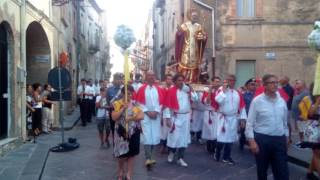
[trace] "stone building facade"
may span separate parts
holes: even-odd
[[[273,73],[279,76],[286,75],[293,79],[302,79],[310,82],[314,79],[315,62],[316,54],[310,50],[307,44],[307,37],[313,28],[313,24],[315,20],[320,18],[320,2],[316,0],[303,1],[299,0],[282,1],[272,0],[265,1],[261,0],[224,0],[222,1],[216,1],[217,16],[216,23],[216,74],[222,76],[228,73],[235,73],[238,77],[238,86],[242,85],[247,79],[257,76],[260,77],[267,73]]]
[[[1,0],[0,3],[0,109],[0,155],[4,147],[11,142],[23,140],[26,136],[26,85],[37,82],[43,85],[47,82],[47,75],[50,69],[57,66],[59,54],[64,51],[68,53],[70,58],[70,62],[67,67],[72,77],[72,102],[65,102],[63,106],[66,112],[71,108],[75,106],[76,98],[75,90],[79,79],[84,77],[95,79],[98,75],[105,78],[108,70],[108,44],[106,38],[106,29],[105,24],[102,24],[101,17],[102,11],[98,6],[94,0],[81,1],[69,1],[61,6],[54,6],[54,0]],[[79,26],[88,22],[79,16],[81,10],[88,14],[92,14],[91,10],[95,11],[97,15],[97,19],[92,19],[92,24],[96,24],[93,29],[87,28],[87,32],[99,32],[99,38],[93,38],[80,44]],[[92,64],[88,58],[81,58],[81,55],[86,56],[94,55],[90,60],[96,62],[96,66],[100,68],[98,72],[95,68],[85,68],[79,65],[82,59],[88,64]],[[100,48],[94,53],[89,53],[91,45],[95,43],[91,39],[100,39],[98,43]],[[54,124],[58,124],[58,119],[57,106],[55,106],[55,120]],[[86,47],[88,54],[80,54],[82,47]]]
[[[285,1],[271,0],[266,1],[260,0],[156,0],[154,7],[154,59],[154,66],[162,68],[174,60],[174,37],[176,30],[176,26],[186,21],[187,13],[190,9],[195,9],[199,12],[200,18],[199,23],[203,25],[204,29],[208,34],[208,40],[205,52],[204,59],[207,63],[208,71],[211,77],[215,75],[223,77],[229,73],[236,74],[238,78],[237,86],[241,86],[247,79],[254,77],[260,77],[267,73],[273,73],[280,76],[286,75],[293,79],[301,79],[311,82],[314,76],[315,53],[310,50],[307,44],[307,36],[312,30],[314,21],[320,18],[320,2],[316,0],[305,1],[301,0],[283,0]],[[163,77],[163,71],[157,73]]]

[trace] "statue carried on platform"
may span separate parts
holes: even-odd
[[[175,57],[177,65],[177,72],[182,73],[185,77],[187,82],[192,83],[197,83],[199,78],[200,73],[200,66],[202,62],[204,50],[206,45],[207,40],[207,36],[202,27],[198,22],[197,24],[198,18],[198,14],[195,10],[191,10],[189,14],[190,19],[182,24],[178,29],[176,34],[175,45]]]

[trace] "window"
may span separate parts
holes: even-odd
[[[255,0],[237,0],[237,16],[240,17],[254,17],[255,15]]]
[[[255,60],[236,60],[236,75],[237,79],[236,83],[236,87],[240,87],[244,85],[246,81],[252,78],[256,77],[256,72],[255,68],[256,62]]]

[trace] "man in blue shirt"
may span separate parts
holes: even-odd
[[[248,115],[250,106],[252,100],[253,100],[255,93],[256,89],[256,85],[255,80],[256,79],[252,78],[245,83],[246,89],[246,90],[243,95],[244,100],[245,102],[245,106],[246,112]],[[240,128],[239,146],[240,150],[243,150],[246,143],[245,130],[245,128]]]
[[[249,111],[250,104],[254,97],[256,89],[256,85],[255,80],[253,77],[252,79],[250,79],[246,82],[245,87],[246,85],[246,90],[243,95],[243,96],[245,103],[246,112],[248,115]]]
[[[107,89],[107,101],[112,107],[112,103],[116,100],[122,98],[120,97],[121,93],[121,89],[123,85],[123,81],[124,75],[121,73],[116,73],[113,75],[113,79],[112,86]],[[109,110],[110,120],[110,124],[112,135],[112,139],[114,136],[114,129],[115,123],[112,119],[111,116],[113,108],[111,108]]]

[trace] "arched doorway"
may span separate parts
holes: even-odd
[[[43,85],[48,82],[47,81],[47,75],[51,67],[50,58],[50,48],[47,36],[43,28],[40,23],[36,22],[33,22],[29,24],[29,25],[26,32],[26,48],[27,70],[27,84],[39,83]]]
[[[9,78],[8,74],[9,70],[9,60],[11,56],[10,51],[11,53],[10,48],[12,48],[13,47],[9,44],[13,42],[12,37],[12,32],[10,26],[6,21],[0,23],[0,139],[3,139],[8,137],[8,132],[9,112],[8,114],[9,106]]]

